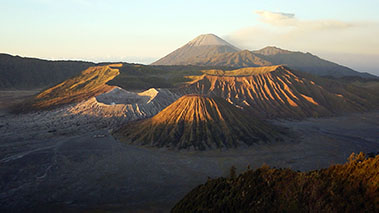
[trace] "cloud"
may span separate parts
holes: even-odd
[[[276,12],[264,11],[258,10],[260,11],[255,11],[256,14],[260,16],[260,21],[270,24],[279,26],[284,25],[292,25],[296,23],[295,14],[289,13]]]
[[[351,27],[354,26],[350,23],[345,22],[336,20],[313,20],[309,21],[301,20],[297,19],[293,13],[274,12],[266,11],[261,11],[255,11],[255,13],[259,16],[259,20],[263,23],[274,26],[279,27],[294,27],[308,29],[317,29],[321,30],[330,29],[338,29]]]
[[[335,53],[374,54],[379,55],[379,40],[376,38],[379,33],[379,23],[366,21],[362,22],[355,22],[336,20],[303,20],[296,17],[295,14],[290,13],[263,11],[255,11],[261,24],[250,26],[236,31],[227,36],[228,40],[243,48],[252,49],[258,49],[269,45],[273,45],[288,49],[321,53]]]

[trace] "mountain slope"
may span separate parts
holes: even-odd
[[[197,37],[180,48],[176,50],[164,57],[151,64],[154,65],[186,65],[193,64],[193,61],[204,58],[207,58],[220,53],[236,52],[240,50],[239,49],[225,41],[213,34],[204,34]]]
[[[213,34],[207,34],[199,36],[182,47],[153,63],[151,65],[187,65],[210,66],[219,66],[240,68],[243,67],[253,67],[285,64],[292,69],[321,76],[331,76],[335,77],[352,76],[359,76],[365,78],[377,78],[379,77],[366,73],[361,73],[344,66],[322,59],[309,53],[295,52],[281,49],[273,46],[269,46],[259,50],[252,51],[244,50],[242,51]]]
[[[45,88],[56,84],[78,74],[89,67],[94,65],[94,63],[78,61],[53,61],[31,58],[25,58],[17,56],[13,56],[6,54],[0,54],[0,89],[26,89]]]
[[[259,57],[251,52],[247,50],[243,50],[243,51],[224,53],[219,54],[211,55],[207,57],[197,58],[192,58],[192,59],[191,65],[214,66],[238,67],[249,67],[268,66],[273,64],[271,62]]]
[[[275,47],[267,47],[256,51],[250,51],[246,50],[229,53],[222,53],[211,55],[207,57],[197,58],[191,58],[191,64],[195,65],[210,66],[220,66],[241,68],[242,67],[253,67],[285,64],[292,69],[320,76],[331,76],[336,77],[353,76],[357,76],[365,78],[377,78],[376,76],[366,73],[361,73],[344,66],[322,59],[309,53],[296,52],[285,50]]]
[[[57,107],[61,105],[82,101],[111,90],[113,87],[107,85],[105,84],[119,74],[119,70],[114,68],[122,66],[122,64],[114,64],[112,65],[97,66],[91,67],[85,70],[79,75],[75,77],[69,79],[40,93],[34,97],[30,100],[22,104],[16,111],[25,111],[36,110],[49,109]]]
[[[379,178],[377,169],[379,166],[379,155],[373,158],[365,159],[363,154],[356,155],[352,154],[348,163],[341,165],[335,165],[325,169],[308,172],[296,172],[290,169],[271,169],[266,166],[255,170],[248,170],[237,177],[210,179],[205,183],[195,188],[173,207],[172,212],[378,212],[379,208]]]
[[[187,95],[180,98],[152,118],[127,124],[115,133],[116,137],[123,141],[134,144],[177,149],[202,150],[220,148],[234,148],[243,145],[251,145],[255,143],[273,141],[281,139],[280,133],[272,127],[251,116],[247,116],[243,111],[226,102],[225,100],[218,98],[213,98],[197,95]]]
[[[229,71],[214,70],[204,71],[204,75],[200,77],[194,77],[194,81],[179,89],[179,93],[186,94],[191,94],[193,93],[221,97],[232,103],[245,109],[250,109],[258,115],[267,118],[297,118],[327,116],[350,112],[359,112],[377,108],[378,104],[378,97],[369,91],[362,88],[351,86],[347,86],[341,83],[296,72],[295,72],[284,66],[267,66],[269,67],[245,68]]]
[[[270,46],[256,51],[252,52],[262,59],[269,61],[274,65],[285,64],[292,69],[301,71],[321,76],[332,76],[336,77],[351,76],[358,76],[366,78],[376,78],[372,74],[358,72],[347,67],[325,60],[318,57],[309,53],[296,52],[285,50],[275,47]]]
[[[65,105],[55,110],[52,110],[50,115],[54,115],[55,119],[61,117],[67,119],[71,118],[67,125],[77,122],[80,124],[87,125],[89,121],[101,128],[118,128],[128,122],[134,120],[147,118],[155,115],[170,104],[179,98],[176,94],[171,93],[168,89],[156,89],[152,88],[143,92],[137,93],[126,91],[118,87],[115,87],[107,92],[80,102]],[[73,131],[76,131],[76,126],[72,126]],[[50,113],[44,112],[47,116]]]

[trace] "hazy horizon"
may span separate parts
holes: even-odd
[[[308,2],[288,1],[284,3],[277,1],[260,2],[240,1],[230,3],[226,1],[197,1],[187,2],[165,1],[161,2],[147,1],[131,2],[115,0],[70,0],[66,1],[46,0],[27,0],[13,1],[5,0],[0,6],[0,22],[2,26],[0,37],[0,52],[27,57],[60,60],[83,60],[97,62],[108,62],[117,61],[148,64],[166,55],[201,34],[212,33],[217,35],[241,49],[255,50],[268,46],[276,46],[280,48],[294,51],[309,52],[320,57],[351,68],[358,71],[379,75],[379,41],[375,38],[379,33],[379,14],[375,11],[379,6],[378,2],[372,0],[339,2],[319,1]]]

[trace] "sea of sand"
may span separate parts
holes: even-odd
[[[116,141],[109,133],[124,122],[120,117],[100,117],[78,113],[70,113],[69,108],[63,108],[50,111],[19,115],[11,114],[6,109],[12,100],[20,101],[33,93],[13,91],[12,94],[0,91],[0,108],[2,113],[0,117],[0,212],[13,210],[22,211],[33,209],[41,211],[61,211],[72,212],[90,210],[96,210],[131,212],[166,212],[179,200],[194,187],[206,181],[208,177],[227,176],[231,166],[236,166],[239,173],[248,167],[256,168],[266,164],[273,167],[289,168],[305,171],[328,167],[332,164],[343,163],[352,152],[379,152],[379,112],[361,113],[332,118],[308,119],[302,121],[274,120],[269,122],[288,128],[297,140],[278,143],[254,145],[248,148],[222,151],[218,150],[202,152],[177,151],[133,146]]]

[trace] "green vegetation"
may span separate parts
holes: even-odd
[[[264,166],[255,170],[249,170],[241,174],[235,178],[225,178],[209,179],[206,183],[195,188],[173,207],[172,212],[379,212],[379,154],[372,158],[367,158],[361,153],[357,155],[353,153],[349,158],[347,163],[340,165],[334,165],[326,169],[307,172],[296,172],[290,169],[277,169]]]
[[[230,179],[232,179],[236,178],[236,167],[234,166],[233,165],[230,169],[230,174],[229,175]]]

